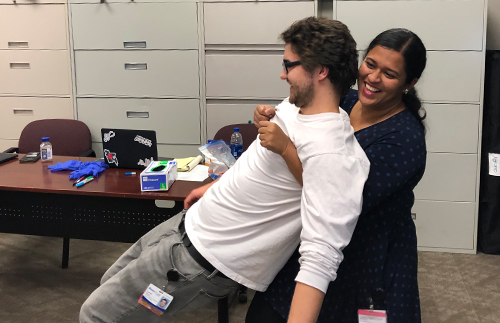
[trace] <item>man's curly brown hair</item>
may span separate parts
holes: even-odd
[[[285,31],[279,36],[286,44],[290,44],[293,52],[299,56],[302,67],[311,74],[317,66],[323,66],[329,69],[328,78],[335,87],[336,91],[340,91],[340,95],[346,95],[351,87],[355,84],[358,76],[358,53],[356,49],[356,43],[346,25],[336,20],[332,20],[324,18],[309,17],[295,22]]]

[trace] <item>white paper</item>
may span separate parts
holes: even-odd
[[[208,177],[208,166],[202,165],[198,165],[191,170],[192,171],[186,172],[178,172],[178,175],[177,180],[194,181],[202,182],[203,181]]]
[[[500,176],[500,154],[489,153],[489,175],[496,176]]]

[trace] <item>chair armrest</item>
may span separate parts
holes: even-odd
[[[79,157],[96,157],[96,154],[94,150],[92,149],[88,149],[90,150],[87,150],[81,154],[80,155]]]
[[[2,152],[4,153],[14,153],[18,152],[18,147],[13,147],[9,148],[6,150]]]

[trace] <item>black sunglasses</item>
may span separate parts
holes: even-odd
[[[301,63],[300,61],[296,61],[292,62],[288,61],[283,61],[282,65],[288,75],[289,69],[290,68],[294,66],[300,65]]]

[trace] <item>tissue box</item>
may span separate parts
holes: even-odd
[[[152,161],[148,166],[140,175],[141,191],[165,191],[169,189],[173,183],[177,178],[177,163],[174,161]]]

